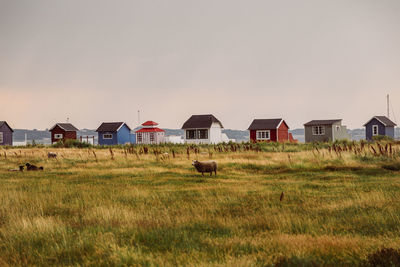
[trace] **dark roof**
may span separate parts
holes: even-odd
[[[254,130],[273,129],[277,129],[283,120],[284,119],[281,118],[277,119],[254,119],[250,126],[249,126],[248,130]]]
[[[6,121],[0,121],[0,126],[1,128],[4,124],[8,126],[9,129],[13,132],[15,131],[10,127]]]
[[[70,123],[57,123],[48,131],[52,131],[56,126],[58,126],[65,131],[69,132],[70,131],[80,131],[77,128]]]
[[[335,123],[340,122],[343,120],[341,119],[334,119],[330,120],[313,120],[303,125],[306,126],[323,125],[331,125]]]
[[[223,127],[223,126],[221,122],[214,116],[212,114],[209,114],[205,115],[193,115],[183,124],[182,129],[201,128],[210,128],[213,122],[214,123],[219,123],[222,129]]]
[[[365,126],[374,119],[376,119],[381,122],[384,126],[389,127],[387,126],[392,127],[397,126],[397,124],[390,120],[388,117],[384,116],[375,116],[366,123],[363,125]]]
[[[126,123],[122,122],[103,122],[98,128],[96,131],[97,132],[115,132],[119,130],[119,128],[120,128],[125,124],[128,129],[131,130],[129,126]]]

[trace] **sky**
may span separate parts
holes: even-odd
[[[133,127],[138,125],[138,109],[141,121],[154,120],[163,128],[179,128],[193,114],[214,114],[226,128],[246,130],[254,118],[284,118],[292,130],[313,119],[342,119],[347,128],[359,128],[373,116],[386,114],[386,95],[390,94],[392,106],[391,118],[400,124],[400,0],[281,0],[277,1],[261,0],[203,0],[199,1],[185,0],[114,0],[0,0],[0,120],[5,120],[15,129],[46,129],[58,122],[69,121],[79,128],[96,129],[103,121],[124,121]]]

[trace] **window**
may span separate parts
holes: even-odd
[[[150,133],[150,142],[154,142],[155,138],[155,137],[154,133]]]
[[[312,129],[313,135],[325,135],[325,127],[323,126],[313,126]]]
[[[270,131],[268,130],[264,131],[257,131],[256,134],[257,140],[270,140]]]
[[[0,132],[0,143],[3,143],[3,132]]]
[[[196,139],[196,130],[186,130],[186,139]]]
[[[140,143],[142,142],[143,138],[142,133],[138,133],[137,136],[137,142]]]
[[[197,130],[197,133],[198,139],[208,139],[208,130],[206,129],[199,129],[201,130]]]
[[[54,134],[54,139],[62,139],[63,138],[63,134]]]
[[[372,134],[373,136],[377,136],[379,134],[379,130],[378,125],[373,125],[372,128]]]
[[[113,137],[113,135],[111,134],[103,134],[103,139],[112,139]]]

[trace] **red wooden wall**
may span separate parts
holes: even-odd
[[[289,136],[288,129],[289,129],[287,125],[283,122],[278,129],[278,136],[277,135],[277,130],[275,129],[264,129],[266,130],[270,130],[270,142],[285,142],[289,141]],[[257,142],[256,137],[256,131],[258,130],[250,130],[250,141],[253,142]],[[277,140],[277,136],[279,139],[280,140]]]
[[[67,132],[62,129],[58,126],[56,126],[51,132],[51,142],[54,143],[60,140],[61,139],[55,139],[54,136],[56,134],[63,134],[63,142],[68,139],[77,139],[77,135],[76,131],[69,131]]]

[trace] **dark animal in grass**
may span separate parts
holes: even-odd
[[[48,152],[48,156],[47,154],[48,158],[57,158],[57,154],[54,152]]]
[[[211,177],[213,172],[214,172],[216,177],[217,173],[217,162],[213,161],[204,161],[202,162],[195,160],[192,162],[192,164],[196,169],[199,172],[204,176],[204,172],[209,173]]]
[[[26,163],[27,171],[34,171],[41,170],[45,169],[43,167],[39,167],[29,163]]]

